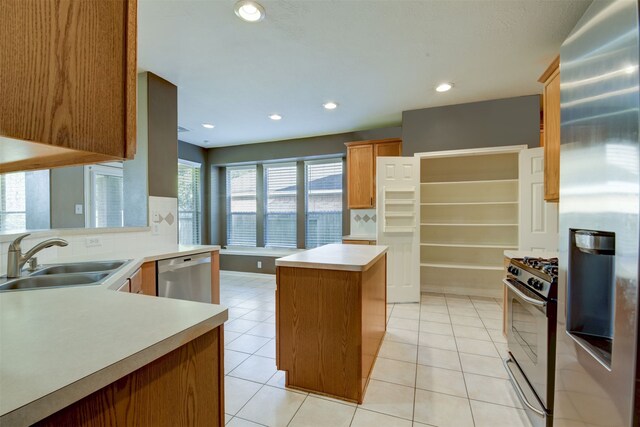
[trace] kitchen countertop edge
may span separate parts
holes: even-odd
[[[286,267],[316,269],[332,270],[362,272],[367,270],[388,252],[388,247],[383,245],[352,245],[333,244],[320,247],[282,258],[276,259],[275,263],[276,267]],[[349,247],[348,251],[357,252],[374,252],[366,262],[356,262],[345,259],[343,260],[329,259],[320,254],[317,261],[303,259],[311,252],[318,252],[324,248],[325,251],[330,250],[329,246],[337,248],[340,247]]]

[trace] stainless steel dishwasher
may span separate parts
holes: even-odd
[[[211,257],[209,253],[198,254],[157,261],[158,279],[158,296],[163,297],[210,303],[212,302],[211,293]]]

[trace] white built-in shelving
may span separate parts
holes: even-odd
[[[501,280],[503,272],[504,250],[518,248],[519,197],[518,188],[518,147],[508,147],[503,153],[499,150],[481,150],[477,153],[464,152],[458,155],[454,151],[446,155],[435,155],[426,152],[421,158],[420,245],[421,285],[423,291],[499,297],[502,291]]]

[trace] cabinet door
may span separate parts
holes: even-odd
[[[141,289],[143,294],[146,295],[157,296],[156,267],[156,262],[145,262],[141,267],[142,286]]]
[[[374,146],[373,175],[373,201],[372,206],[376,207],[376,193],[377,195],[376,186],[377,161],[376,159],[383,156],[390,157],[394,157],[401,156],[402,146],[401,141],[391,141],[393,142],[376,143]]]
[[[0,154],[0,172],[34,169],[134,157],[136,144],[136,44],[137,0],[90,0],[43,1],[1,0],[0,5],[0,16],[12,17],[0,26],[0,73],[2,80],[0,87],[0,137],[12,138],[11,142],[5,142]]]
[[[359,208],[369,208],[373,206],[374,165],[373,145],[368,144],[364,145],[359,145],[348,147],[347,160],[348,186],[348,206],[350,209]]]
[[[559,161],[560,141],[560,76],[559,71],[555,71],[550,77],[545,84],[544,91],[544,136],[545,140],[544,147],[544,200],[556,202],[559,201],[559,171],[560,165]]]
[[[130,292],[133,293],[143,293],[142,291],[142,287],[143,279],[141,269],[138,269],[130,278]]]

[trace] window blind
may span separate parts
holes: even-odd
[[[178,166],[178,213],[179,243],[191,245],[196,244],[200,244],[201,240],[201,190],[200,186],[201,174],[201,165],[184,161],[179,161]]]
[[[226,172],[227,203],[227,245],[232,246],[256,246],[256,166],[249,167],[227,167]]]
[[[343,202],[342,198],[343,186],[343,166],[341,158],[333,161],[317,162],[305,162],[306,232],[306,248],[312,248],[331,243],[340,243],[342,238],[342,218]]]
[[[2,175],[0,175],[0,231],[19,230],[24,230],[26,227],[26,172],[19,172]]]
[[[296,218],[297,188],[296,183],[297,169],[295,163],[284,165],[264,165],[265,199],[265,213],[264,217],[265,231],[265,247],[286,247],[297,248]]]

